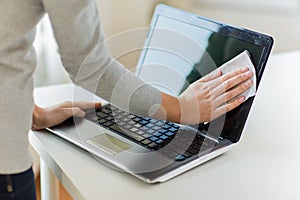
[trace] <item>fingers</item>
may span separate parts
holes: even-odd
[[[234,101],[230,102],[227,103],[222,106],[220,106],[217,108],[215,110],[213,114],[213,118],[216,118],[222,115],[223,114],[228,112],[236,108],[242,104],[245,100],[245,97],[243,96],[236,98]]]
[[[230,89],[232,86],[233,85],[237,85],[236,82],[237,80],[240,80],[241,83],[244,80],[251,78],[253,75],[251,71],[250,72],[248,67],[244,67],[244,68],[239,69],[232,72],[226,74],[214,80],[210,81],[211,82],[207,84],[212,88],[213,88],[224,85],[229,87],[229,86],[231,87],[226,89]]]
[[[217,72],[214,71],[212,72],[200,79],[199,80],[199,81],[204,82],[212,81],[212,80],[216,79],[222,75],[222,72],[221,71],[217,71]]]
[[[83,117],[85,116],[85,112],[78,107],[73,107],[71,108],[62,108],[64,115],[63,114],[62,119],[64,119],[64,120],[73,116],[76,117]]]
[[[249,89],[252,85],[252,80],[247,80],[247,81],[228,91],[215,98],[214,103],[214,107],[217,107],[231,100],[244,92]]]
[[[61,104],[59,104],[59,107],[64,108],[68,108],[77,107],[81,109],[82,110],[92,109],[95,108],[99,108],[101,107],[101,103],[99,102],[94,103],[94,102],[77,101],[73,102],[69,101],[67,101]]]
[[[44,128],[56,126],[71,117],[82,117],[86,116],[84,110],[88,109],[92,109],[101,107],[101,103],[96,103],[86,102],[80,101],[82,102],[70,102],[68,101],[57,105],[46,108],[41,108],[37,106],[35,106],[33,116],[32,129],[35,130],[39,130]]]
[[[226,81],[212,89],[211,93],[214,99],[220,96],[225,92],[233,90],[237,92],[239,92],[239,94],[245,91],[251,87],[252,86],[252,82],[250,79],[253,75],[254,74],[250,71],[248,71],[243,73],[232,77],[226,80]],[[236,86],[237,90],[235,90],[234,89]],[[232,94],[231,92],[230,94]]]
[[[83,110],[91,109],[96,108],[97,108],[101,107],[101,103],[99,102],[95,103],[91,102],[86,102],[80,101],[82,102],[78,101],[80,102],[73,102],[73,107],[77,107]]]
[[[250,71],[248,67],[245,67],[222,75],[222,71],[213,72],[202,78],[190,85],[188,89],[183,92],[180,97],[182,99],[187,102],[183,103],[189,112],[186,117],[182,117],[181,122],[189,124],[197,123],[201,122],[210,121],[223,114],[232,110],[242,104],[245,100],[244,96],[240,97],[241,94],[250,88],[253,84],[251,79],[254,74]],[[197,115],[199,117],[189,117]]]
[[[79,101],[75,102],[65,101],[67,102],[62,103],[58,105],[54,108],[50,108],[50,111],[53,116],[55,115],[56,117],[56,121],[51,123],[59,124],[71,117],[84,117],[85,115],[84,109],[85,110],[92,109],[101,107],[101,103],[99,102],[96,103],[90,102]]]

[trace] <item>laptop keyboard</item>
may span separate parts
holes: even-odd
[[[205,137],[197,131],[183,128],[177,124],[166,121],[158,120],[150,118],[145,118],[124,111],[110,105],[105,105],[95,112],[88,112],[85,117],[87,119],[101,126],[125,137],[136,143],[137,143],[151,150],[160,152],[171,159],[177,161],[182,161],[193,156],[198,154],[200,150],[203,151],[212,149],[216,142]]]

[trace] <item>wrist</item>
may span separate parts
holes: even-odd
[[[181,123],[181,111],[180,102],[178,98],[173,96],[172,95],[170,99],[168,99],[167,110],[167,121],[169,121],[177,123]]]
[[[43,121],[42,116],[44,116],[44,109],[36,105],[34,105],[34,108],[32,116],[32,130],[38,130],[42,128],[43,126]]]
[[[181,121],[181,112],[179,100],[178,98],[164,93],[161,93],[162,98],[161,103],[155,114],[150,117],[156,118],[161,120],[165,120],[177,123],[180,123]]]

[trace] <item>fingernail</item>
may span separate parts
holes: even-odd
[[[95,105],[96,107],[100,107],[101,106],[101,102],[97,102]]]
[[[239,102],[242,103],[245,101],[245,97],[243,95],[241,98],[240,96]]]
[[[250,68],[246,67],[243,67],[242,70],[244,72],[248,70]]]
[[[252,85],[252,81],[250,80],[249,80],[245,82],[245,84],[248,88],[249,87]]]
[[[80,114],[81,117],[84,117],[85,116],[85,112],[83,111],[81,111]]]
[[[251,71],[247,71],[249,72],[246,72],[246,76],[250,76],[248,77],[252,76],[252,72]]]

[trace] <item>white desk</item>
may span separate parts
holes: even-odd
[[[43,132],[30,132],[30,141],[47,165],[54,173],[75,199],[83,199],[94,200],[98,199],[107,200],[126,199],[130,200],[141,199],[147,200],[170,199],[177,200],[188,199],[229,199],[248,200],[265,199],[280,200],[284,199],[293,200],[299,199],[300,195],[300,108],[299,104],[300,94],[299,90],[300,82],[300,52],[292,52],[272,56],[269,64],[266,70],[244,131],[242,141],[234,148],[225,154],[211,161],[173,179],[165,183],[152,185],[144,183],[125,173],[116,171],[97,161],[88,153],[61,139],[56,136]],[[37,89],[35,93],[36,102],[41,105],[50,105],[71,98],[72,92],[70,85],[60,85]]]

